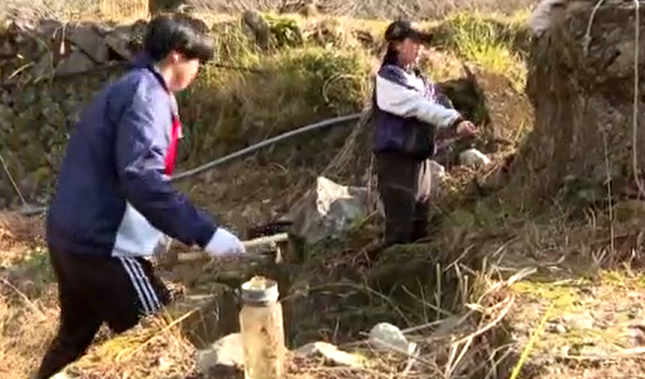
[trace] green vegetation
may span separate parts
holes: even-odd
[[[369,97],[371,88],[371,74],[379,57],[382,30],[387,23],[349,20],[310,22],[295,16],[267,15],[271,43],[268,53],[261,50],[248,32],[238,24],[227,22],[215,26],[213,35],[216,40],[217,63],[249,68],[254,72],[224,69],[214,66],[207,67],[194,87],[180,96],[183,116],[188,127],[186,142],[187,157],[194,163],[225,153],[259,140],[322,119],[361,110]],[[460,67],[460,58],[486,70],[508,76],[518,89],[522,88],[526,73],[521,53],[515,50],[514,41],[522,36],[520,16],[510,19],[473,14],[458,13],[444,22],[428,26],[436,30],[438,38],[434,47],[446,52],[445,60],[434,66],[429,74],[434,80],[454,79],[454,71],[446,67]],[[359,35],[372,37],[371,45],[359,41]]]
[[[238,148],[271,136],[329,117],[358,111],[362,108],[368,92],[369,64],[363,52],[341,51],[322,47],[312,46],[281,51],[271,56],[263,58],[261,64],[255,66],[262,73],[223,73],[217,67],[207,67],[202,77],[194,87],[179,97],[183,116],[189,125],[184,143],[185,150],[193,163],[201,162],[214,156],[232,152]]]
[[[454,52],[466,60],[493,72],[505,75],[510,78],[518,89],[522,90],[526,79],[526,67],[524,63],[524,55],[521,47],[522,39],[527,37],[524,24],[527,16],[527,12],[520,12],[511,17],[507,17],[478,13],[468,13],[460,12],[449,17],[436,28],[438,43],[442,46]]]

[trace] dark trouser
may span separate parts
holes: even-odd
[[[51,377],[82,356],[90,345],[101,325],[106,322],[114,333],[121,333],[135,326],[144,315],[154,313],[170,301],[170,294],[164,284],[155,276],[151,265],[147,260],[140,258],[122,258],[73,255],[54,248],[50,245],[50,257],[58,285],[60,308],[60,319],[58,333],[50,345],[35,378],[44,379]]]
[[[385,236],[384,247],[399,244],[411,243],[427,236],[428,221],[431,190],[431,174],[428,160],[419,160],[398,152],[378,152],[376,156],[376,165],[378,180],[378,189],[385,212]]]

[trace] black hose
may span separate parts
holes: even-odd
[[[212,169],[233,160],[250,154],[262,148],[273,145],[283,140],[308,132],[326,127],[334,126],[361,119],[362,113],[357,113],[325,120],[317,123],[308,125],[298,129],[290,131],[269,139],[263,141],[223,157],[219,158],[190,170],[172,176],[170,180],[173,182],[185,179],[199,174]],[[19,215],[26,216],[34,216],[46,212],[47,207],[37,207],[33,208],[29,208],[14,212]]]
[[[171,181],[177,181],[200,173],[211,169],[234,159],[247,155],[264,147],[273,145],[278,142],[304,133],[322,128],[360,119],[362,113],[357,113],[349,115],[338,117],[326,120],[284,133],[275,137],[268,139],[256,144],[205,164],[196,168],[184,172],[176,175],[171,178]]]

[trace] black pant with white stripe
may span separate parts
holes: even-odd
[[[40,379],[49,378],[83,355],[92,342],[101,325],[105,322],[114,333],[122,333],[138,324],[141,318],[154,313],[170,302],[170,293],[163,283],[155,276],[150,262],[141,258],[121,258],[88,256],[66,253],[50,246],[50,256],[58,284],[60,307],[60,321],[58,333],[51,343],[35,378]]]

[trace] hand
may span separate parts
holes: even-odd
[[[476,135],[478,131],[477,127],[471,122],[469,121],[462,121],[457,124],[456,129],[456,133],[461,136],[468,137]]]
[[[204,250],[210,255],[221,258],[228,257],[235,257],[243,255],[246,253],[245,247],[239,239],[228,231],[222,228],[218,228]]]

